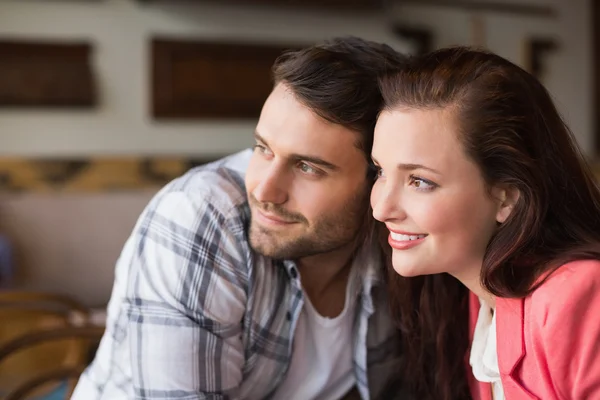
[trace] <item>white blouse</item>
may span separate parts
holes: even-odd
[[[479,299],[481,305],[475,329],[473,341],[471,349],[470,362],[474,376],[478,381],[491,383],[492,387],[492,396],[494,400],[505,400],[499,371],[496,342],[496,316],[493,309],[483,300]]]

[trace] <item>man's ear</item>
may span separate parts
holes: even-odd
[[[518,189],[512,186],[495,186],[492,190],[492,194],[493,198],[497,201],[497,206],[496,221],[500,224],[504,223],[508,218],[511,214],[520,197],[520,193]]]

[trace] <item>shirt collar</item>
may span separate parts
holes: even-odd
[[[371,292],[373,288],[383,283],[383,261],[381,251],[379,251],[379,246],[374,235],[368,235],[370,236],[358,250],[354,257],[350,279],[350,285],[357,285],[353,289],[357,295],[361,295],[363,308],[370,312],[373,312],[373,304],[371,296]],[[291,281],[296,281],[300,283],[299,278],[299,274],[296,263],[291,260],[283,260],[282,264],[286,271]]]

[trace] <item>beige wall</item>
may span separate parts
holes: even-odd
[[[77,156],[91,154],[191,154],[217,155],[236,151],[251,145],[255,120],[209,122],[173,121],[156,123],[149,114],[150,56],[148,42],[155,35],[189,38],[209,38],[258,42],[311,43],[333,36],[353,34],[369,39],[388,42],[401,51],[407,47],[390,32],[387,16],[382,14],[342,15],[319,12],[301,12],[285,10],[249,9],[201,4],[196,2],[119,0],[85,1],[61,0],[0,0],[0,37],[39,38],[58,40],[90,40],[94,46],[93,66],[100,92],[100,107],[91,111],[69,110],[57,111],[0,109],[0,155],[24,155]]]
[[[78,156],[105,154],[172,154],[215,155],[233,152],[250,144],[254,121],[198,123],[154,123],[148,114],[148,57],[147,40],[155,33],[168,35],[229,38],[263,41],[316,41],[333,35],[352,34],[387,42],[401,50],[409,48],[392,35],[389,28],[392,22],[400,20],[429,26],[437,33],[438,45],[470,43],[470,14],[464,12],[408,6],[384,15],[345,16],[335,14],[239,9],[229,7],[169,5],[148,2],[147,6],[132,0],[105,0],[97,2],[78,2],[66,0],[0,0],[0,36],[66,39],[91,39],[95,45],[94,65],[101,91],[101,106],[94,111],[0,111],[0,155],[38,156]],[[91,305],[107,302],[112,284],[114,265],[123,244],[140,212],[151,196],[151,192],[47,195],[37,194],[15,194],[0,197],[0,229],[11,237],[16,246],[20,283],[26,287],[66,292]],[[548,86],[585,150],[591,150],[591,84],[589,58],[589,25],[586,19],[590,0],[536,0],[556,4],[562,14],[558,21],[536,21],[525,18],[515,20],[499,15],[486,15],[488,46],[519,63],[524,39],[528,34],[553,32],[561,43],[560,52],[549,58]]]
[[[101,305],[107,301],[112,286],[114,266],[123,245],[140,213],[155,191],[138,192],[113,194],[51,195],[31,194],[7,195],[0,197],[0,230],[8,234],[15,246],[17,271],[17,283],[19,287],[61,292],[69,294],[92,306]]]
[[[593,147],[593,110],[591,101],[593,96],[591,31],[591,0],[512,0],[511,3],[522,3],[553,6],[557,12],[557,18],[543,18],[501,13],[480,12],[476,13],[449,7],[408,5],[398,6],[395,13],[398,19],[407,24],[428,27],[435,35],[435,46],[441,47],[452,45],[482,45],[522,66],[525,60],[525,40],[530,37],[552,37],[559,43],[559,50],[545,57],[546,69],[543,81],[573,132],[585,154],[595,158]],[[482,23],[484,38],[475,38],[473,34],[473,17],[478,17]],[[493,0],[477,0],[477,3],[494,2]]]
[[[94,45],[93,65],[100,90],[101,106],[91,111],[53,110],[0,110],[0,155],[69,157],[91,155],[189,155],[213,157],[233,152],[250,145],[255,121],[169,122],[156,123],[149,115],[149,62],[148,41],[154,35],[294,43],[311,43],[333,36],[350,34],[388,43],[400,50],[407,48],[389,29],[388,16],[383,14],[340,15],[333,13],[241,8],[170,1],[142,3],[134,0],[73,1],[69,0],[0,0],[0,37],[66,40],[90,40]],[[115,262],[134,223],[152,193],[124,193],[44,195],[38,194],[7,195],[0,198],[0,227],[16,245],[19,276],[18,282],[20,286],[68,293],[91,305],[97,305],[107,301],[111,290]]]

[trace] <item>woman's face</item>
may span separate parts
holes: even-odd
[[[457,123],[449,109],[400,109],[382,112],[376,126],[372,157],[380,171],[372,191],[371,200],[375,218],[384,223],[389,231],[388,241],[393,250],[393,266],[397,273],[405,277],[447,272],[461,279],[461,275],[479,273],[486,248],[499,222],[504,222],[511,210],[505,203],[506,192],[498,188],[487,188],[478,166],[467,156],[459,139]]]

